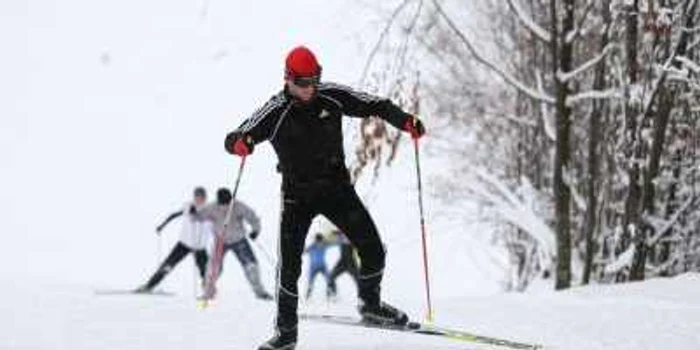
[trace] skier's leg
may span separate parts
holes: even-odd
[[[331,294],[337,294],[337,290],[336,279],[342,274],[344,270],[344,265],[343,267],[342,261],[339,261],[333,268],[328,279],[328,283],[327,287]]]
[[[318,273],[321,272],[318,268],[314,267],[313,266],[309,273],[308,286],[307,285],[306,300],[310,299],[313,289],[314,282]]]
[[[278,268],[277,273],[277,294],[278,310],[275,323],[278,334],[291,333],[296,338],[296,329],[298,321],[297,309],[298,303],[298,279],[301,273],[302,257],[306,235],[315,214],[309,204],[288,196],[284,194],[280,231]]]
[[[143,287],[139,288],[140,291],[150,291],[157,286],[168,273],[185,257],[192,251],[179,241],[173,248],[165,260],[158,269],[149,280]]]
[[[326,282],[326,296],[329,298],[335,294],[334,289],[333,291],[330,287],[331,283],[330,274],[327,268],[328,267],[324,265],[321,271],[323,275]]]
[[[271,295],[265,291],[260,278],[259,266],[253,252],[247,239],[243,239],[234,243],[230,246],[239,261],[254,292],[258,298],[267,299],[272,299]]]
[[[322,207],[322,213],[344,232],[353,245],[357,248],[360,258],[361,264],[358,282],[358,293],[361,300],[359,311],[365,320],[372,322],[405,325],[409,320],[405,313],[381,301],[380,290],[380,284],[382,279],[385,260],[385,251],[375,224],[351,185],[349,185],[339,191],[337,195],[329,197]]]
[[[205,276],[207,264],[208,262],[208,256],[206,250],[198,250],[194,252],[195,256],[195,260],[199,273],[199,274],[202,279],[203,280]]]
[[[320,212],[343,231],[351,242],[358,250],[361,261],[360,280],[358,286],[358,294],[363,303],[376,305],[380,303],[380,285],[382,278],[385,260],[385,252],[383,244],[380,239],[376,226],[352,186],[347,185],[334,196],[330,196]]]

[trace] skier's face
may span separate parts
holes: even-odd
[[[317,78],[310,78],[298,79],[288,78],[286,81],[289,93],[296,98],[302,102],[306,103],[310,102],[313,98],[315,94],[316,90]],[[309,79],[308,81],[303,79]]]
[[[199,206],[203,205],[206,201],[206,197],[204,196],[195,196],[194,199],[195,204]]]

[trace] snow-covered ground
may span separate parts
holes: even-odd
[[[198,309],[193,299],[187,294],[171,297],[149,296],[94,296],[94,286],[87,284],[28,284],[24,281],[2,281],[3,289],[2,323],[3,335],[0,339],[0,349],[64,349],[68,350],[97,349],[148,350],[156,349],[253,349],[270,334],[272,304],[255,300],[247,290],[236,294],[226,290],[214,306],[205,310]],[[456,297],[437,300],[437,323],[465,328],[474,332],[545,344],[547,349],[697,349],[700,343],[700,274],[688,274],[672,279],[661,279],[631,284],[574,289],[565,293],[521,294],[497,294],[479,297]],[[353,349],[496,349],[417,335],[402,334],[314,323],[301,323],[299,350]],[[348,296],[337,304],[328,304],[320,299],[303,305],[302,310],[352,314]]]

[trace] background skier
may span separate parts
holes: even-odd
[[[351,276],[356,285],[359,272],[359,268],[356,250],[346,236],[340,230],[333,230],[331,233],[331,241],[338,245],[340,252],[339,257],[330,274],[328,285],[329,293],[333,296],[337,294],[337,285],[336,281],[342,274],[347,273]]]
[[[241,201],[236,200],[233,211],[224,236],[224,257],[227,251],[232,251],[235,255],[243,268],[245,275],[253,290],[257,298],[267,300],[271,300],[272,296],[267,292],[262,284],[257,260],[246,237],[247,236],[254,241],[258,236],[261,229],[260,219],[253,209]],[[202,208],[196,213],[200,219],[211,220],[214,224],[214,229],[217,234],[223,230],[226,213],[232,200],[232,193],[227,188],[220,188],[217,192],[217,201]],[[220,268],[223,267],[223,256],[220,264]],[[246,223],[249,227],[249,231],[245,228]]]
[[[329,243],[325,242],[322,234],[318,233],[314,238],[314,241],[306,248],[305,252],[309,257],[309,275],[306,295],[306,299],[309,299],[312,293],[315,279],[318,274],[322,274],[325,280],[327,288],[327,295],[331,296],[330,283],[330,277],[325,258],[325,254],[329,247]]]
[[[193,192],[193,201],[185,204],[182,210],[177,211],[168,216],[156,229],[157,234],[160,235],[163,229],[173,220],[184,215],[183,223],[179,239],[167,257],[148,281],[147,283],[136,289],[136,292],[151,292],[170,272],[183,259],[191,253],[194,253],[196,265],[199,271],[200,278],[204,279],[208,259],[206,249],[208,242],[210,242],[212,237],[212,226],[211,222],[195,220],[194,216],[198,209],[204,207],[207,198],[206,191],[203,187],[196,187]]]

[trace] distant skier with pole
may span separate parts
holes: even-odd
[[[279,159],[278,169],[282,174],[282,196],[283,206],[281,215],[277,294],[277,312],[274,336],[259,347],[259,350],[290,350],[296,348],[298,316],[298,280],[301,270],[301,258],[308,229],[314,217],[321,213],[344,232],[358,251],[361,263],[358,280],[359,312],[365,321],[384,324],[405,325],[409,319],[404,312],[382,301],[380,289],[385,263],[385,250],[374,222],[359,198],[350,180],[343,148],[342,115],[364,118],[378,116],[417,139],[425,133],[424,126],[418,118],[403,111],[389,100],[354,90],[346,86],[321,82],[321,68],[314,55],[308,48],[301,46],[289,52],[285,63],[284,88],[226,137],[225,147],[230,153],[243,157],[252,153],[255,145],[264,141],[270,141]]]
[[[183,223],[180,235],[179,240],[157,270],[144,285],[138,287],[135,291],[139,293],[149,293],[190,253],[194,254],[197,267],[199,271],[200,278],[204,279],[208,259],[207,255],[206,246],[212,236],[212,226],[211,222],[195,220],[194,216],[198,209],[204,207],[207,198],[206,191],[203,187],[195,187],[193,194],[193,201],[186,203],[183,209],[173,213],[164,220],[156,229],[157,234],[160,235],[163,229],[173,220],[179,217],[184,216]]]
[[[271,300],[272,296],[266,291],[261,281],[258,262],[246,236],[253,240],[257,239],[261,229],[260,220],[255,211],[242,201],[232,198],[232,192],[226,188],[220,188],[217,192],[217,201],[204,207],[197,211],[196,216],[201,220],[211,220],[214,224],[214,230],[218,235],[224,228],[224,223],[229,205],[235,199],[233,211],[223,236],[224,240],[224,253],[230,250],[234,253],[243,268],[245,275],[257,298],[264,300]],[[223,259],[219,266],[219,271],[223,266]],[[244,227],[247,223],[249,230]]]

